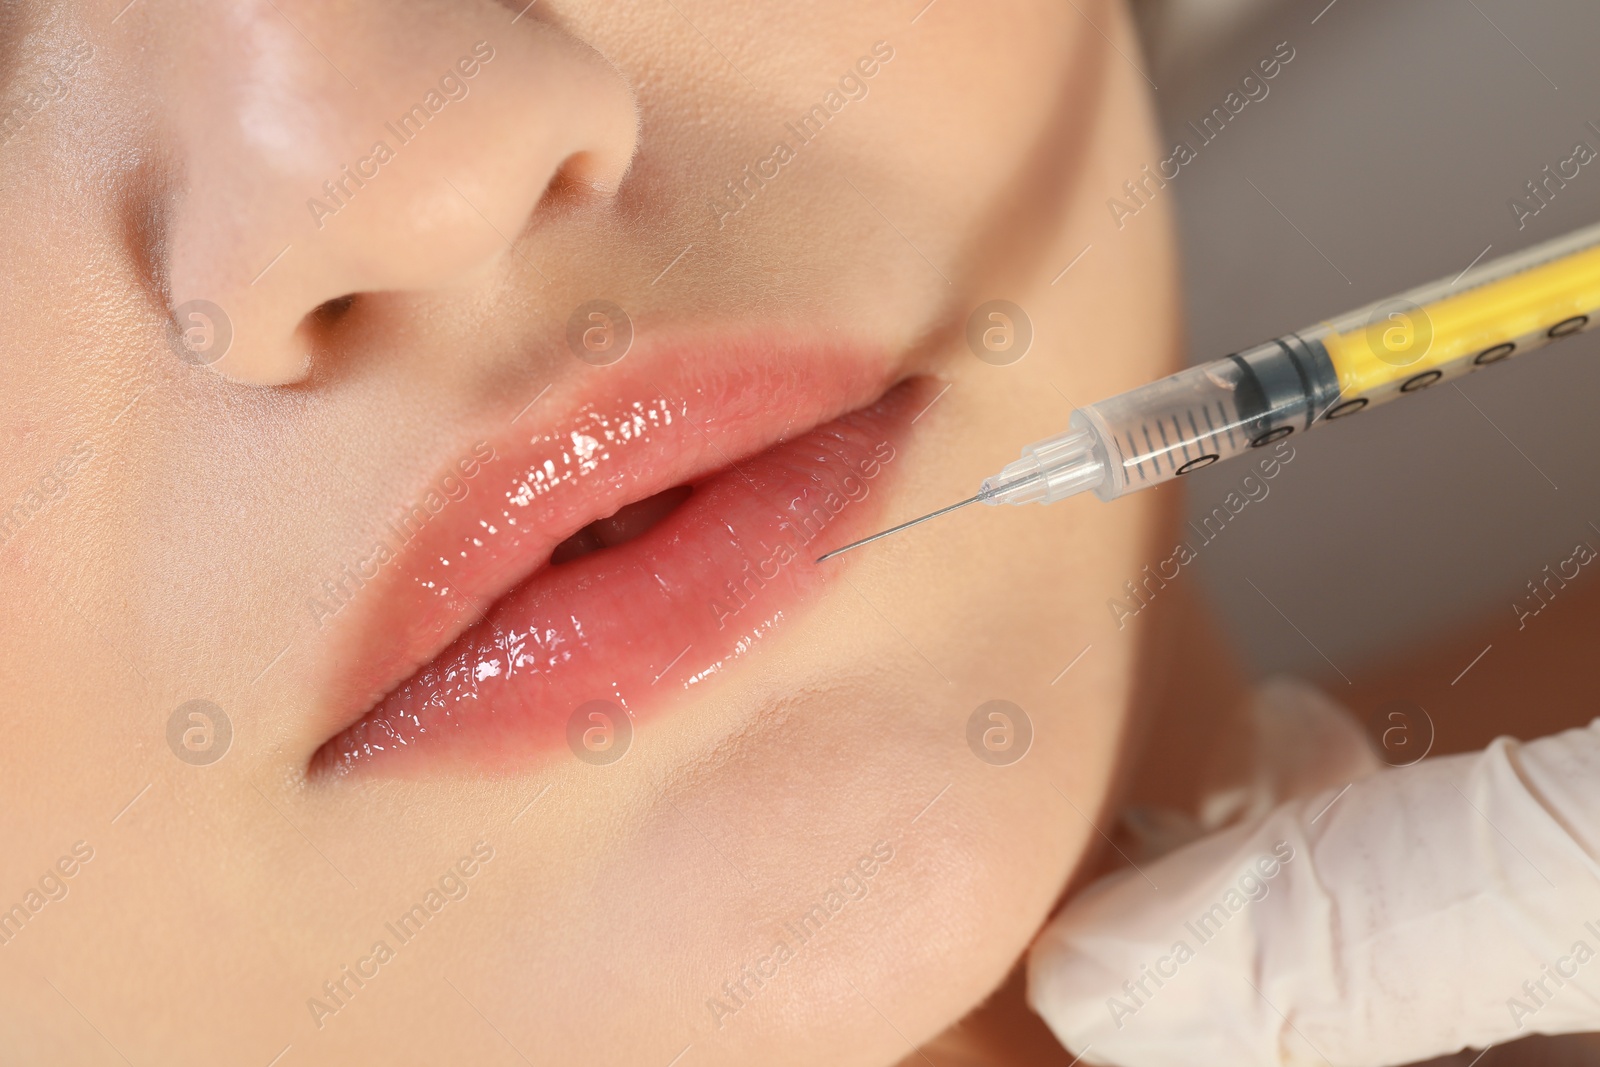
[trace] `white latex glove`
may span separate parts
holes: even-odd
[[[1291,802],[1144,866],[1101,880],[1078,897],[1046,928],[1029,957],[1029,999],[1062,1042],[1085,1062],[1137,1067],[1310,1064],[1350,1067],[1401,1064],[1528,1035],[1600,1030],[1600,719],[1589,726],[1526,744],[1502,738],[1481,753],[1432,759]]]

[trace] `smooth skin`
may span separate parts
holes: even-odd
[[[1157,378],[1178,365],[1174,258],[1162,201],[1118,232],[1103,202],[1159,154],[1127,12],[1109,0],[772,5],[739,0],[652,3],[315,0],[100,0],[8,5],[0,19],[0,65],[13,118],[0,145],[1,508],[26,513],[0,546],[8,621],[0,631],[0,908],[22,901],[79,841],[94,853],[0,950],[0,1046],[15,1063],[281,1063],[890,1064],[953,1023],[1001,983],[1080,865],[1120,774],[1122,741],[1160,687],[1161,627],[1114,629],[1103,604],[1155,556],[1176,502],[1164,496],[957,515],[837,560],[845,578],[729,673],[646,724],[625,760],[600,768],[557,754],[510,775],[308,778],[338,651],[304,605],[379,523],[548,385],[560,399],[592,372],[563,343],[570,309],[602,295],[662,335],[751,328],[860,343],[950,387],[918,422],[882,508],[904,518],[956,500],[1081,403]],[[469,90],[330,218],[306,203],[480,40],[493,46]],[[707,204],[882,41],[894,56],[753,201],[724,219]],[[891,852],[856,899],[730,1016],[709,1003],[874,846]],[[493,851],[454,900],[330,1015],[309,1005],[480,841]],[[965,742],[972,709],[996,697],[1021,704],[1037,729],[1031,752],[1009,768],[980,762]],[[1027,309],[1036,338],[1020,363],[991,367],[966,347],[967,316],[995,297]],[[189,699],[212,700],[233,724],[228,755],[207,767],[180,762],[166,742],[169,716]],[[210,367],[178,358],[172,308],[199,297],[229,308],[235,344]]]

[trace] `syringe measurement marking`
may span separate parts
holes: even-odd
[[[1184,449],[1185,467],[1187,467],[1190,460],[1188,450],[1191,445],[1196,449],[1196,459],[1200,454],[1200,445],[1197,439],[1198,432],[1196,429],[1194,437],[1184,435]],[[1177,416],[1174,416],[1174,422],[1179,431],[1180,435],[1182,434],[1181,427]]]
[[[1179,446],[1182,450],[1185,468],[1190,458],[1188,451],[1189,443],[1182,430],[1179,422],[1176,416],[1174,416],[1174,425],[1175,433],[1179,441]]]
[[[1125,471],[1127,462],[1127,454],[1123,454],[1121,442],[1112,434],[1108,440],[1108,460],[1110,449],[1115,448],[1118,454],[1116,457],[1117,464]]]
[[[1220,455],[1220,442],[1216,434],[1215,426],[1212,420],[1207,407],[1202,407],[1202,412],[1206,419],[1213,445],[1213,450]]]
[[[1148,480],[1145,473],[1142,460],[1140,458],[1138,450],[1130,430],[1128,437],[1129,454],[1133,458],[1142,483]]]
[[[1141,431],[1145,440],[1149,457],[1156,474],[1160,475],[1159,464],[1159,456],[1154,448],[1153,442],[1151,442],[1147,424],[1141,424]]]
[[[1219,413],[1219,418],[1223,424],[1229,439],[1230,445],[1230,449],[1237,449],[1237,446],[1233,431],[1233,423],[1227,416],[1226,411],[1221,400],[1218,401]]]

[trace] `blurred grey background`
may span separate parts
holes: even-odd
[[[1584,140],[1599,152],[1600,66],[1600,3],[1587,0],[1154,0],[1143,8],[1157,106],[1169,140],[1196,140],[1184,124],[1207,113],[1280,41],[1296,51],[1263,101],[1249,104],[1161,194],[1175,197],[1184,264],[1191,357],[1205,361],[1424,282],[1455,276],[1488,249],[1485,261],[1600,220],[1600,160],[1587,166],[1521,229],[1507,202]],[[1200,554],[1197,569],[1245,655],[1259,671],[1285,670],[1337,681],[1330,664],[1348,674],[1428,636],[1511,607],[1543,566],[1567,558],[1580,538],[1600,547],[1600,524],[1600,334],[1590,333],[1293,440],[1297,455],[1260,504],[1253,504]],[[1222,467],[1193,476],[1190,512],[1207,513],[1245,472]]]

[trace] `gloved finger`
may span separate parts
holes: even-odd
[[[1259,683],[1227,742],[1227,758],[1215,761],[1207,772],[1196,812],[1137,805],[1126,807],[1120,813],[1121,827],[1132,836],[1134,856],[1153,859],[1202,836],[1238,822],[1259,820],[1280,803],[1342,786],[1379,770],[1382,766],[1365,731],[1349,713],[1317,687],[1292,676],[1274,676]]]
[[[1125,871],[1090,888],[1045,928],[1029,959],[1030,1001],[1067,1047],[1091,1063],[1146,1067],[1225,1063],[1238,1067],[1297,1064],[1361,1067],[1403,1063],[1528,1035],[1600,1028],[1600,728],[1597,723],[1525,745],[1502,738],[1482,753],[1431,760],[1281,806],[1262,819],[1197,842],[1139,871]]]

